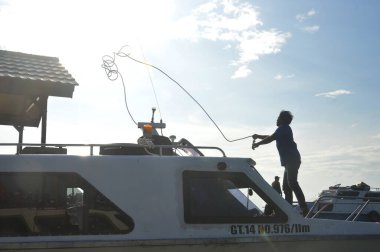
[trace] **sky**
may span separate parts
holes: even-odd
[[[299,181],[307,200],[313,200],[321,190],[340,183],[345,186],[365,182],[374,187],[380,187],[380,105],[379,94],[380,32],[378,28],[380,4],[377,0],[294,1],[268,0],[249,1],[239,0],[208,1],[204,0],[185,1],[177,0],[106,0],[0,0],[0,49],[25,53],[58,57],[61,63],[79,83],[72,99],[49,97],[47,132],[47,143],[114,143],[135,142],[141,133],[128,114],[124,101],[124,93],[120,75],[116,80],[110,80],[102,66],[104,56],[113,57],[125,84],[128,107],[135,121],[151,121],[151,107],[156,107],[155,121],[162,120],[168,125],[163,134],[189,139],[194,145],[219,146],[231,157],[247,157],[255,160],[257,169],[269,183],[277,175],[282,177],[283,172],[274,143],[251,150],[252,139],[232,142],[226,141],[205,114],[187,94],[160,72],[115,54],[122,48],[121,52],[160,68],[184,87],[207,111],[229,140],[256,134],[272,134],[276,128],[276,120],[280,110],[290,110],[294,116],[292,126],[294,137],[302,156],[302,163],[299,173]],[[12,127],[0,126],[0,142],[18,142],[17,131]],[[40,142],[40,128],[27,128],[24,132],[24,142]]]

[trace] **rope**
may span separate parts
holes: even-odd
[[[106,71],[108,78],[113,81],[117,79],[118,75],[120,75],[122,79],[123,85],[124,87],[124,82],[122,76],[118,71],[117,67],[114,61],[115,55],[122,57],[126,57],[136,62],[155,69],[164,75],[173,82],[189,96],[202,110],[227,142],[234,142],[243,140],[252,137],[252,135],[247,136],[231,140],[227,138],[218,125],[213,119],[202,105],[177,81],[164,71],[157,67],[153,65],[140,60],[134,58],[128,53],[123,53],[123,49],[129,45],[125,45],[115,54],[114,52],[114,58],[108,56],[113,60],[109,62],[104,60],[103,56],[103,64],[102,66]],[[125,96],[125,101],[128,112],[135,123],[131,114],[129,111],[126,100],[126,94]],[[116,74],[116,78],[111,77]],[[157,104],[158,104],[157,96],[156,98]],[[111,68],[115,66],[115,69]],[[156,93],[154,89],[155,97]],[[152,85],[153,87],[153,83],[151,81]],[[124,89],[125,91],[125,86]]]

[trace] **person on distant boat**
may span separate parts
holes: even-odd
[[[293,119],[293,116],[290,111],[283,110],[280,113],[277,120],[277,125],[278,127],[275,132],[271,135],[261,135],[255,134],[251,137],[253,137],[252,149],[254,149],[261,145],[270,143],[276,139],[276,145],[280,156],[281,166],[284,166],[285,168],[283,179],[283,188],[286,200],[291,204],[293,203],[293,192],[294,192],[304,216],[308,213],[308,209],[303,192],[297,180],[298,176],[298,171],[300,167],[301,163],[301,157],[299,152],[297,148],[297,144],[294,142],[292,130],[290,126],[289,126]],[[261,139],[261,141],[256,143],[255,140],[257,139]]]
[[[282,197],[282,193],[281,186],[279,181],[279,177],[277,176],[275,176],[275,180],[272,182],[272,186]],[[267,204],[266,203],[264,210],[264,215],[270,216],[270,215],[274,214],[274,209],[271,205]]]
[[[275,180],[272,182],[272,186],[282,197],[282,193],[281,186],[279,180],[280,177],[279,176],[275,176]]]

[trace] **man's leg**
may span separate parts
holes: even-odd
[[[293,203],[293,192],[291,188],[289,187],[288,178],[288,174],[286,168],[285,169],[283,177],[283,189],[285,197],[285,200],[291,204]]]
[[[297,199],[298,203],[300,207],[303,211],[304,213],[308,211],[308,208],[305,201],[305,197],[301,188],[297,180],[298,178],[298,170],[300,166],[300,163],[297,163],[286,166],[287,173],[288,185],[294,193]]]

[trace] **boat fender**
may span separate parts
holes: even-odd
[[[375,222],[380,222],[380,215],[377,211],[373,210],[374,211],[370,211],[368,214],[370,221]]]
[[[219,162],[217,165],[217,169],[222,171],[225,170],[226,170],[227,166],[228,165],[224,162]]]
[[[248,188],[248,195],[251,196],[253,195],[253,189],[252,188]]]

